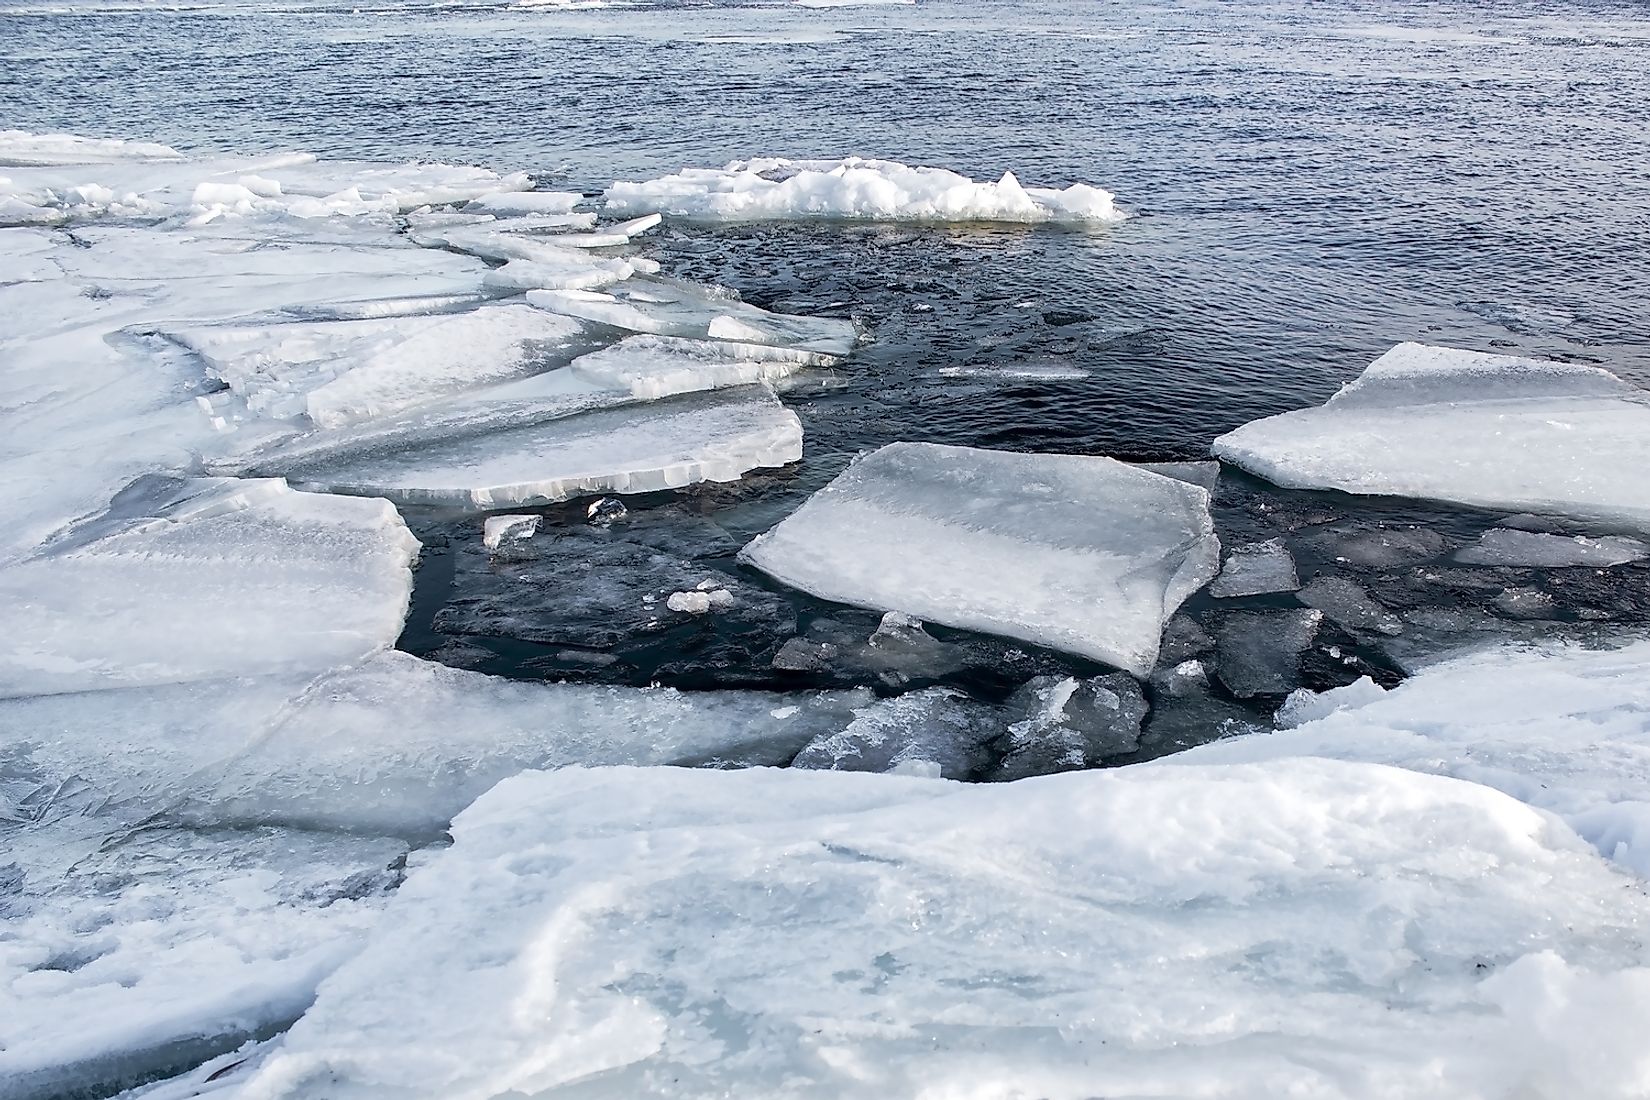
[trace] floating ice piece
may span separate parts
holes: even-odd
[[[385,497],[402,502],[459,504],[489,509],[547,504],[586,494],[648,492],[708,481],[735,481],[752,469],[784,466],[801,458],[802,430],[798,418],[763,387],[742,387],[653,403],[624,405],[502,430],[483,436],[460,436],[397,452],[320,462],[294,469],[293,478],[326,491]]]
[[[1236,597],[1295,591],[1300,587],[1293,557],[1280,539],[1272,539],[1264,542],[1234,547],[1228,554],[1221,572],[1209,586],[1210,594],[1217,597]]]
[[[1200,486],[1213,495],[1218,487],[1220,472],[1219,462],[1211,461],[1169,461],[1133,463],[1139,468]]]
[[[1364,588],[1348,578],[1336,576],[1323,576],[1315,579],[1297,593],[1297,598],[1304,604],[1322,611],[1326,617],[1349,631],[1358,632],[1372,631],[1383,635],[1394,636],[1403,632],[1403,623],[1399,617],[1371,598]]]
[[[692,614],[704,614],[713,609],[719,609],[732,606],[736,601],[734,596],[727,588],[712,588],[708,590],[684,591],[672,593],[666,600],[666,605],[670,610]]]
[[[130,514],[115,521],[124,529],[0,570],[0,695],[23,695],[287,670],[317,670],[358,658],[398,637],[412,586],[410,565],[420,548],[393,507],[384,502],[292,492],[279,482],[258,482],[251,493],[239,482],[210,482],[198,494],[162,504],[150,518]]]
[[[1325,616],[1320,610],[1313,609],[1271,612],[1231,613],[1221,619],[1217,632],[1217,669],[1220,680],[1238,698],[1251,698],[1258,695],[1286,695],[1300,686],[1300,662],[1302,654],[1311,646]]]
[[[715,340],[690,340],[664,336],[636,335],[572,361],[571,370],[596,385],[627,392],[635,398],[649,400],[674,394],[760,382],[775,382],[808,365],[835,363],[834,357],[801,350]]]
[[[1532,805],[1564,816],[1603,856],[1650,878],[1650,737],[1642,717],[1650,708],[1650,643],[1640,641],[1615,651],[1558,645],[1492,648],[1429,666],[1393,690],[1367,700],[1354,708],[1341,708],[1292,730],[1209,745],[1163,762],[1199,764],[1260,761],[1307,755],[1380,763],[1457,777],[1498,789]],[[1322,698],[1341,700],[1340,692]]]
[[[952,689],[935,687],[875,702],[858,710],[847,728],[819,736],[798,753],[792,766],[801,769],[896,773],[915,762],[930,765],[937,775],[950,779],[969,779],[989,761],[988,742],[1002,733],[1003,725],[988,708],[970,701],[966,695]]]
[[[542,517],[538,515],[503,515],[487,517],[484,523],[483,545],[488,549],[497,549],[506,541],[513,541],[532,538],[538,530]]]
[[[570,212],[582,201],[584,196],[580,193],[549,191],[516,191],[484,194],[469,201],[464,208],[465,212],[474,212],[498,215],[564,214]]]
[[[937,222],[985,221],[1108,224],[1124,220],[1109,192],[1080,183],[1061,190],[1023,187],[1011,171],[996,182],[977,182],[944,169],[906,166],[897,162],[850,157],[839,161],[768,158],[732,162],[724,169],[689,169],[648,182],[616,182],[605,192],[608,210],[656,211],[679,216],[732,221],[824,218]]]
[[[583,330],[577,323],[520,305],[496,305],[461,313],[328,322],[297,322],[260,326],[216,326],[172,330],[167,335],[200,354],[213,374],[225,382],[254,415],[276,418],[304,415],[320,427],[333,428],[402,411],[452,393],[527,374],[546,349],[565,346]]]
[[[1650,396],[1600,368],[1405,343],[1388,352],[1320,408],[1287,413],[1248,424],[1214,441],[1216,456],[1289,488],[1329,488],[1348,492],[1428,498],[1481,507],[1555,514],[1603,527],[1650,529],[1650,478],[1623,474],[1650,469]]]
[[[527,300],[538,308],[639,333],[777,346],[835,357],[850,354],[858,338],[853,323],[842,319],[775,314],[729,298],[711,296],[704,288],[658,280],[635,279],[606,291],[528,291]]]
[[[1458,562],[1475,565],[1549,568],[1582,567],[1606,568],[1650,558],[1650,545],[1637,539],[1625,537],[1570,537],[1498,527],[1484,533],[1478,542],[1457,552],[1455,557]]]
[[[1595,1095],[1600,1073],[1627,1088],[1643,1058],[1642,1014],[1650,1009],[1650,971],[1638,964],[1650,901],[1549,817],[1485,787],[1387,768],[1320,760],[1278,760],[1260,766],[1120,768],[994,786],[836,772],[599,769],[520,775],[497,786],[454,823],[454,844],[412,870],[369,947],[343,966],[244,1088],[259,1100],[482,1097],[578,1093],[591,1097],[1397,1095],[1432,1098],[1506,1095],[1534,1079],[1564,1095]]]
[[[1106,758],[1131,753],[1138,749],[1142,722],[1149,710],[1139,682],[1124,673],[1089,679],[1037,677],[1020,689],[1008,705],[1026,712],[1024,717],[1008,726],[1007,751],[991,779],[1012,780],[1095,766]]]
[[[790,517],[743,549],[740,558],[786,583],[835,601],[901,612],[946,625],[998,634],[1094,658],[1144,677],[1155,663],[1163,625],[1180,603],[1214,575],[1219,553],[1204,489],[1104,458],[1013,453],[927,444],[896,442],[858,461]]]

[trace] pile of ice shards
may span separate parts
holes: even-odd
[[[775,668],[854,667],[883,690],[707,691],[502,680],[398,652],[421,548],[396,504],[456,506],[482,542],[479,562],[542,561],[541,578],[578,551],[534,555],[551,501],[730,480],[801,456],[801,424],[769,386],[852,352],[848,321],[772,313],[665,275],[630,245],[656,218],[606,224],[576,196],[479,169],[272,157],[194,159],[155,145],[0,132],[0,472],[9,487],[0,539],[0,1098],[350,1097],[1008,1095],[1642,1096],[1650,978],[1646,963],[1650,648],[1499,653],[1441,665],[1388,692],[1371,682],[1289,697],[1271,738],[1236,738],[1169,763],[1091,771],[1182,735],[1151,724],[1166,699],[1188,723],[1225,722],[1233,697],[1280,698],[1325,623],[1362,638],[1415,628],[1385,606],[1411,577],[1309,575],[1289,546],[1263,538],[1219,553],[1206,468],[896,443],[863,457],[742,553],[760,571],[824,598],[886,613],[866,632],[818,617],[771,655]],[[1110,217],[1110,196],[949,181],[925,170],[861,163],[747,166],[696,184],[703,196],[756,195],[745,217],[819,194],[820,212],[875,217]],[[1572,419],[1629,448],[1643,400],[1593,371],[1490,365],[1516,382],[1489,412],[1449,370],[1391,370],[1323,416],[1466,416],[1456,473],[1491,467],[1489,422]],[[1509,519],[1470,548],[1390,532],[1335,542],[1342,557],[1488,568],[1633,569],[1647,550],[1624,534],[1528,530]],[[1372,474],[1365,483],[1636,527],[1642,504],[1593,465],[1518,497]],[[680,558],[650,606],[611,619],[784,620],[791,613],[753,571],[722,585]],[[935,681],[982,658],[942,625],[1072,654],[1111,670],[1031,676],[989,701]],[[1211,600],[1237,608],[1203,628],[1182,609],[1219,573]],[[607,496],[588,506],[588,531],[625,524],[626,506]],[[1263,450],[1255,425],[1221,444],[1229,458]]]

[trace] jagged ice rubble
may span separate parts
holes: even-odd
[[[1645,480],[1605,475],[1644,466],[1645,397],[1601,370],[1403,345],[1324,407],[1252,424],[1216,442],[1219,457],[1285,484],[1449,500],[1547,517],[1503,516],[1471,543],[1400,527],[1219,543],[1211,510],[1219,469],[897,442],[860,457],[716,574],[666,554],[670,586],[610,618],[654,624],[785,619],[785,585],[838,606],[770,647],[776,673],[841,676],[845,686],[760,692],[501,679],[398,651],[424,550],[406,519],[425,506],[474,528],[476,570],[531,564],[539,585],[600,584],[563,557],[639,521],[616,496],[740,479],[803,458],[802,423],[770,385],[804,371],[853,368],[850,321],[774,313],[671,276],[636,250],[661,213],[722,218],[1117,220],[1104,191],[1028,189],[880,162],[759,162],[610,190],[603,205],[481,168],[186,154],[152,144],[3,131],[0,141],[0,469],[9,488],[0,536],[0,1098],[322,1098],[1010,1096],[1635,1097],[1649,1092],[1650,642],[1481,648],[1379,684],[1348,665],[1333,691],[1301,687],[1306,664],[1447,630],[1409,593],[1434,584],[1533,616],[1566,583],[1613,615],[1597,575],[1644,562]],[[984,660],[1038,669],[992,700],[941,681]],[[1280,708],[1274,732],[1244,724],[1243,698]],[[547,509],[581,496],[577,538]],[[1014,645],[1080,662],[1046,669]]]

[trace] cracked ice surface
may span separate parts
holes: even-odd
[[[605,194],[608,209],[624,211],[656,211],[679,216],[733,221],[823,218],[936,222],[985,221],[1014,222],[1061,222],[1104,225],[1125,219],[1109,192],[1081,183],[1059,189],[1022,186],[1011,171],[995,182],[978,182],[948,170],[852,157],[837,161],[762,158],[731,163],[722,169],[689,169],[648,182],[615,182]]]
[[[1388,768],[1292,759],[1259,766],[1137,768],[986,785],[846,772],[581,769],[524,774],[501,783],[455,821],[455,844],[413,871],[372,943],[328,980],[312,1008],[243,1087],[244,1098],[493,1097],[502,1095],[823,1097],[951,1095],[1398,1095],[1433,1098],[1498,1095],[1536,1064],[1558,1085],[1587,1091],[1600,1074],[1625,1081],[1641,1051],[1640,1036],[1611,1012],[1650,1001],[1650,971],[1594,974],[1592,966],[1637,955],[1650,902],[1555,820],[1486,787]],[[1570,1036],[1591,1027],[1586,1057],[1570,1055]]]
[[[1013,453],[927,444],[891,443],[859,461],[780,524],[745,547],[740,559],[795,587],[843,603],[905,613],[927,621],[1006,636],[1089,657],[1144,676],[1154,664],[1164,623],[1179,605],[1216,573],[1219,551],[1205,489],[1104,458]]]
[[[1320,408],[1290,412],[1248,424],[1215,440],[1215,455],[1285,487],[1336,489],[1351,493],[1420,497],[1474,506],[1561,516],[1607,528],[1650,530],[1650,479],[1636,473],[1650,468],[1650,396],[1600,368],[1405,343],[1390,350]]]

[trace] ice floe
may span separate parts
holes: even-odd
[[[1629,472],[1650,469],[1650,396],[1601,368],[1405,343],[1386,353],[1320,408],[1291,412],[1248,424],[1215,440],[1215,455],[1286,487],[1428,498],[1481,507],[1556,515],[1607,528],[1650,529],[1650,479]]]
[[[1282,760],[1247,766],[1140,768],[971,787],[933,779],[794,771],[567,770],[507,779],[456,820],[453,845],[413,869],[372,942],[326,981],[314,1005],[246,1081],[246,1097],[482,1097],[577,1090],[585,1096],[1100,1095],[1501,1095],[1538,1071],[1556,1096],[1642,1069],[1642,1035],[1611,1017],[1644,1012],[1650,993],[1641,942],[1650,902],[1553,818],[1483,786],[1389,768],[1322,760]],[[1571,1038],[1586,1030],[1587,1057],[1572,1054]]]
[[[898,442],[862,458],[790,517],[746,547],[740,558],[786,583],[839,602],[904,613],[937,623],[998,634],[1086,656],[1145,676],[1155,661],[1164,624],[1183,600],[1214,576],[1219,555],[1204,489],[1104,458],[1016,453]]]
[[[1476,543],[1457,552],[1456,560],[1469,565],[1555,568],[1572,567],[1609,567],[1650,558],[1650,546],[1638,539],[1616,536],[1591,538],[1584,536],[1567,537],[1560,535],[1498,527],[1484,533]]]
[[[979,182],[942,168],[914,167],[891,161],[851,157],[836,161],[765,158],[732,162],[722,169],[689,169],[648,182],[615,182],[604,195],[608,209],[618,211],[655,211],[678,216],[732,221],[821,218],[947,222],[967,221],[1050,222],[1101,225],[1124,220],[1110,192],[1081,183],[1061,189],[1022,186],[1011,171],[995,182]]]
[[[751,383],[779,381],[805,366],[821,366],[837,362],[833,356],[791,348],[717,340],[690,340],[673,337],[636,335],[572,361],[571,370],[589,382],[611,389],[626,391],[638,399],[654,399],[675,394]]]
[[[0,570],[0,695],[23,695],[287,670],[317,670],[347,662],[395,642],[413,586],[410,567],[419,545],[387,502],[294,492],[280,482],[264,483],[249,494],[243,482],[179,484],[176,502],[162,498],[149,517],[134,517],[131,526]]]
[[[752,469],[785,466],[801,458],[802,429],[796,416],[763,387],[741,387],[589,412],[481,435],[452,438],[412,449],[307,465],[293,469],[291,477],[311,488],[407,502],[493,508],[552,503],[583,494],[648,492],[706,481],[734,481]]]

